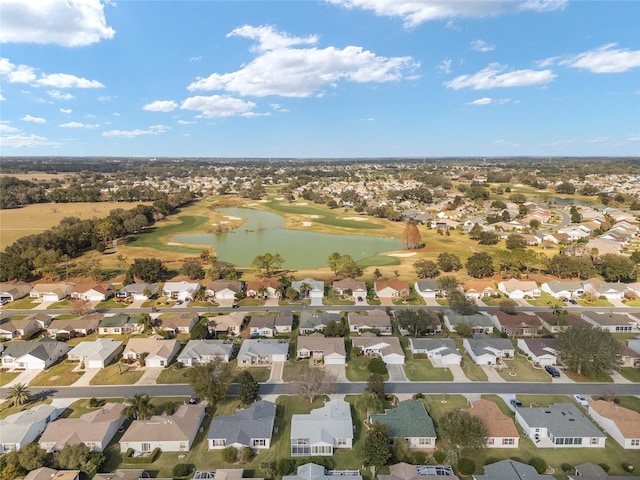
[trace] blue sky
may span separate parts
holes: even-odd
[[[2,155],[61,155],[247,157],[303,157],[640,155],[640,2],[540,0],[506,1],[395,0],[199,1],[0,0],[0,146]]]

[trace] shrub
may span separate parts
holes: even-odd
[[[608,473],[610,469],[610,467],[609,465],[604,463],[600,463],[599,465],[604,471]]]
[[[272,479],[276,477],[277,473],[277,466],[275,461],[268,462],[264,461],[259,464],[259,469],[263,474],[265,478]]]
[[[243,446],[241,455],[242,461],[242,462],[247,463],[251,461],[255,456],[255,454],[252,448],[248,447],[244,447]]]
[[[98,400],[94,397],[89,400],[89,406],[93,408],[97,407],[98,405]]]
[[[418,400],[418,399],[422,399],[424,398],[424,394],[422,393],[417,393],[413,395],[412,398]]]
[[[166,404],[165,411],[165,413],[168,415],[173,415],[175,412],[175,406],[174,402],[170,401]]]
[[[222,458],[224,462],[229,463],[235,463],[237,460],[238,456],[238,452],[236,448],[232,446],[226,446],[222,451]]]
[[[132,457],[134,450],[130,448],[127,451],[127,456],[126,463],[131,464],[149,464],[154,462],[160,454],[162,449],[156,448],[152,451],[150,455],[141,457]]]
[[[442,451],[438,450],[437,450],[433,452],[433,457],[437,464],[442,464],[446,458],[446,453]]]
[[[475,470],[475,464],[471,459],[465,458],[461,458],[458,462],[458,469],[461,474],[466,475],[472,475]]]
[[[377,357],[373,357],[369,362],[367,367],[368,369],[371,373],[386,374],[387,372],[387,368],[384,362],[381,358]]]
[[[413,454],[415,464],[419,465],[423,465],[427,464],[427,456],[425,452],[419,451],[415,451]]]
[[[573,467],[573,466],[567,463],[562,463],[561,468],[564,473],[568,473],[572,471]]]
[[[634,465],[628,463],[624,463],[623,462],[622,467],[626,472],[631,473],[634,469]]]
[[[296,465],[295,460],[288,458],[282,458],[278,463],[278,473],[283,476],[291,474],[294,470]]]
[[[180,370],[184,368],[184,366],[182,362],[178,361],[174,364],[174,369],[176,370]]]
[[[534,457],[529,460],[529,465],[533,466],[539,474],[543,474],[546,470],[547,469],[547,465],[545,460],[539,457]]]
[[[172,472],[174,477],[183,477],[188,476],[191,470],[191,465],[183,463],[178,463],[173,467]]]

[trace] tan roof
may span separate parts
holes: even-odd
[[[133,338],[129,339],[123,353],[134,352],[139,355],[144,352],[148,353],[149,357],[160,356],[158,357],[168,358],[173,351],[178,340],[172,339],[163,339],[155,337],[148,338]]]
[[[92,282],[77,284],[73,290],[75,292],[80,293],[84,293],[91,290],[94,290],[100,293],[106,294],[108,290],[105,286],[98,283]]]
[[[472,407],[467,410],[470,414],[482,419],[488,431],[490,437],[518,437],[519,435],[514,423],[508,416],[504,415],[498,406],[492,401],[482,399],[472,403]]]
[[[34,290],[40,293],[57,292],[67,292],[72,290],[75,285],[71,283],[67,283],[62,282],[58,283],[38,283],[33,285],[33,290]]]
[[[50,468],[46,467],[42,467],[28,473],[24,478],[24,480],[74,480],[79,478],[80,470],[57,470]]]
[[[322,351],[324,356],[335,353],[346,356],[344,340],[342,337],[325,337],[321,333],[316,333],[306,336],[299,336],[297,342],[297,350],[305,349],[311,351]]]
[[[345,290],[349,289],[354,290],[366,290],[366,282],[358,280],[351,278],[345,278],[345,279],[334,281],[332,285],[335,290],[335,288]]]
[[[388,280],[384,281],[380,280],[375,282],[375,291],[383,290],[385,288],[391,288],[398,291],[407,290],[410,288],[408,282],[399,280]]]
[[[91,330],[95,330],[98,328],[100,320],[105,316],[99,313],[95,313],[90,315],[86,315],[82,317],[74,319],[54,319],[46,329],[54,331],[60,330],[69,331],[82,329]]]
[[[215,325],[218,330],[227,329],[230,327],[237,327],[242,326],[247,313],[238,311],[239,312],[232,312],[226,315],[222,315],[214,317],[209,317],[209,323]]]
[[[124,443],[129,442],[152,441],[190,441],[199,427],[203,417],[203,413],[205,406],[204,402],[196,405],[180,405],[173,415],[159,415],[153,416],[148,420],[134,420],[121,438],[120,442]]]
[[[388,345],[380,350],[384,355],[388,355],[394,353],[404,357],[404,352],[398,338],[390,336],[383,337],[373,336],[361,336],[352,339],[352,343],[354,347],[366,348],[383,343]]]
[[[613,402],[609,402],[604,400],[597,400],[589,403],[589,407],[594,409],[599,414],[604,417],[611,419],[615,423],[622,434],[626,437],[632,437],[637,438],[640,434],[640,413],[617,405]]]
[[[199,317],[197,312],[184,312],[186,313],[174,314],[162,314],[158,319],[160,322],[162,328],[177,328],[190,327],[193,323],[195,317]]]
[[[535,315],[531,315],[524,313],[509,314],[504,312],[496,312],[495,314],[501,326],[514,327],[530,327],[541,328],[542,324],[539,318]]]
[[[280,285],[280,282],[278,280],[262,279],[264,280],[249,281],[246,285],[247,291],[258,291],[261,287],[277,289]]]
[[[389,317],[385,311],[380,309],[372,310],[365,313],[352,312],[348,313],[348,323],[351,325],[362,325],[375,327],[376,326],[389,326],[391,322]]]
[[[482,292],[488,290],[496,291],[496,287],[494,282],[490,280],[470,279],[463,283],[463,289],[466,291],[473,291]]]

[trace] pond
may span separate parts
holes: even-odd
[[[309,269],[326,267],[329,255],[334,252],[351,255],[357,261],[383,252],[402,249],[400,239],[353,235],[337,235],[284,229],[285,219],[275,213],[245,208],[222,208],[217,211],[229,217],[239,217],[247,220],[239,227],[226,233],[213,234],[209,233],[182,235],[175,236],[172,240],[184,244],[213,245],[219,259],[240,266],[250,266],[255,256],[267,253],[279,253],[285,261],[283,267],[290,269]]]

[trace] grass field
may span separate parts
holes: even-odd
[[[515,358],[504,362],[505,368],[498,370],[498,374],[504,379],[508,381],[521,382],[551,382],[550,376],[541,368],[535,368],[526,358],[521,355],[517,354]],[[511,375],[512,371],[515,375]]]
[[[404,370],[405,374],[408,380],[421,382],[422,381],[453,381],[453,376],[448,368],[434,368],[430,360],[428,359],[408,359],[405,361]]]
[[[78,381],[84,372],[74,372],[73,370],[80,365],[76,362],[65,360],[46,370],[37,375],[30,383],[31,386],[68,386]]]
[[[636,368],[627,367],[625,368],[621,368],[619,373],[632,382],[640,384],[640,369]]]
[[[323,209],[316,207],[312,207],[305,205],[301,205],[282,203],[273,201],[262,204],[267,208],[276,212],[294,215],[315,215],[313,222],[328,226],[358,230],[375,230],[384,229],[384,226],[369,221],[374,217],[367,217],[367,221],[356,221],[339,218],[338,212],[341,216],[345,216],[343,210],[334,211],[329,209]]]
[[[20,375],[20,372],[0,372],[0,387],[1,387],[7,384],[13,380],[18,376]]]
[[[159,221],[154,227],[146,228],[144,233],[139,235],[134,239],[126,244],[128,247],[139,248],[151,248],[157,250],[185,254],[199,254],[202,249],[178,245],[169,245],[168,241],[172,236],[190,231],[194,231],[206,224],[209,219],[203,216],[179,215],[177,218],[178,224],[172,218],[169,225]]]
[[[122,373],[120,373],[119,364],[112,364],[100,370],[90,381],[90,385],[131,385],[136,383],[142,376],[144,372],[140,369],[134,370],[128,370],[128,365],[121,365]]]

